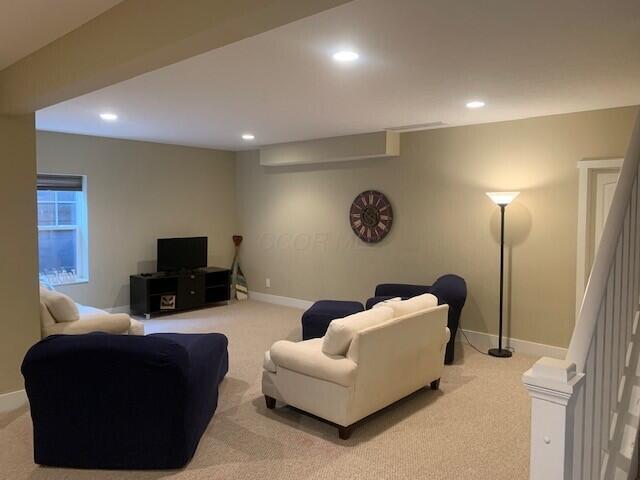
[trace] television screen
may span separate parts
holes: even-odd
[[[207,266],[207,237],[193,237],[189,238],[179,238],[157,239],[157,271],[190,270]]]

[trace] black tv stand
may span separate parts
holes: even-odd
[[[215,267],[206,267],[201,269],[170,272],[159,272],[140,274],[130,276],[130,305],[131,313],[149,318],[153,315],[163,313],[171,313],[210,306],[216,303],[230,301],[230,269]]]

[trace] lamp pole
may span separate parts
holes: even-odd
[[[499,205],[501,213],[501,230],[500,253],[500,286],[499,290],[500,294],[499,303],[499,328],[498,349],[489,349],[488,354],[495,357],[507,358],[512,356],[511,351],[502,348],[503,324],[503,305],[504,283],[504,246],[505,216],[505,212],[507,204],[502,203],[497,205]]]

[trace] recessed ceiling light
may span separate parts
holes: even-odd
[[[351,62],[356,60],[359,58],[359,54],[353,51],[352,51],[342,50],[344,51],[339,51],[333,54],[333,58],[335,61],[342,62]]]
[[[246,134],[242,134],[242,139],[248,141],[256,139],[254,135],[249,133],[244,133]]]
[[[118,117],[116,114],[112,113],[102,113],[99,115],[102,120],[107,121],[115,121],[119,118]]]
[[[470,109],[474,109],[481,108],[485,106],[485,101],[475,100],[474,101],[470,101],[466,103],[466,107]]]

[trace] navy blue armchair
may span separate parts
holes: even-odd
[[[461,312],[466,300],[467,292],[466,281],[458,275],[448,274],[437,279],[433,285],[428,286],[401,284],[381,284],[376,287],[374,297],[368,299],[366,303],[366,308],[369,309],[377,303],[394,297],[409,298],[426,293],[430,293],[438,298],[438,304],[449,304],[448,323],[448,327],[451,333],[451,338],[446,347],[445,364],[451,364],[454,360],[454,349],[455,339],[459,323]]]
[[[145,336],[109,335],[102,332],[82,335],[53,335],[39,342],[28,351],[22,365],[34,429],[34,459],[37,464],[61,467],[107,469],[169,469],[183,467],[191,458],[218,404],[218,387],[228,370],[227,338],[221,334],[156,334]]]

